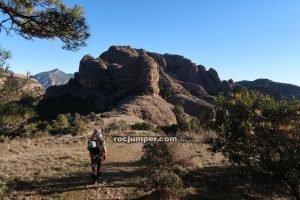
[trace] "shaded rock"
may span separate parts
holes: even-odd
[[[167,64],[163,56],[157,53],[147,52],[147,54],[153,58],[158,64],[159,66],[165,70],[167,65]]]
[[[219,77],[217,71],[211,68],[207,72],[204,66],[200,65],[197,66],[196,64],[192,62],[188,59],[181,56],[176,55],[164,54],[163,56],[166,62],[167,66],[166,65],[167,72],[171,74],[174,78],[183,82],[191,83],[200,85],[201,86],[205,89],[208,94],[213,95],[217,95],[221,88],[222,89],[229,89],[225,91],[226,93],[232,90],[228,87],[222,87],[222,82]]]
[[[210,68],[207,72],[208,74],[216,84],[220,84],[221,82],[221,81],[216,70],[212,68]]]
[[[208,119],[212,119],[216,116],[215,115],[214,109],[212,105],[202,100],[195,97],[183,95],[184,94],[179,94],[172,96],[168,101],[174,105],[182,105],[186,113],[192,116],[199,117],[199,118],[204,120]]]
[[[78,80],[79,84],[85,87],[90,88],[96,88],[100,87],[102,83],[106,81],[105,78],[107,77],[105,76],[106,72],[108,63],[105,61],[99,58],[96,59],[90,56],[91,55],[86,55],[81,59],[79,69],[79,75]]]

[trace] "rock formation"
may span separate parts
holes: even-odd
[[[206,70],[204,66],[197,65],[182,56],[149,52],[142,49],[135,49],[128,46],[113,46],[96,58],[89,55],[84,56],[80,61],[79,72],[75,73],[74,79],[71,79],[67,85],[49,88],[46,93],[46,98],[58,98],[62,96],[71,96],[84,99],[94,99],[93,110],[101,112],[114,108],[128,113],[157,124],[171,124],[176,122],[175,116],[172,112],[173,105],[180,104],[184,107],[186,113],[190,115],[202,118],[210,118],[214,117],[214,110],[212,105],[213,97],[221,91],[226,93],[232,90],[233,82],[221,81],[216,70],[212,69]]]
[[[19,96],[27,96],[38,97],[44,95],[45,91],[45,90],[42,86],[37,80],[27,77],[27,75],[10,72],[8,73],[1,73],[0,80],[0,92],[5,86],[5,82],[8,81],[6,80],[11,78],[15,81],[15,86],[18,88]]]

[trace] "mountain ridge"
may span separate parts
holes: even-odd
[[[42,86],[46,89],[51,86],[58,85],[62,85],[67,83],[73,76],[73,74],[69,74],[62,71],[58,68],[55,68],[55,69],[47,71],[41,72],[32,76],[32,78],[36,79]]]
[[[295,84],[276,82],[275,81],[265,78],[261,78],[253,81],[249,81],[245,80],[236,82],[238,84],[248,89],[253,90],[257,90],[261,92],[272,96],[276,98],[277,99],[281,99],[282,97],[290,101],[294,97],[299,100],[300,100],[300,86],[294,85]]]

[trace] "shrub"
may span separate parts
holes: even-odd
[[[149,192],[151,192],[150,197],[153,199],[170,199],[178,197],[182,194],[183,188],[183,183],[181,179],[178,175],[174,173],[175,166],[175,162],[171,151],[166,142],[151,142],[144,144],[143,150],[143,154],[142,159],[146,166],[146,178],[143,184],[143,189]]]
[[[300,199],[300,126],[300,102],[295,100],[289,102],[283,101],[276,101],[272,98],[256,92],[244,90],[226,97],[221,95],[217,100],[216,110],[217,114],[216,123],[216,128],[218,135],[214,141],[213,148],[214,152],[222,152],[231,162],[239,165],[242,169],[247,167],[246,173],[254,180],[259,177],[262,184],[272,188],[274,193],[285,195],[295,199]]]
[[[148,142],[150,143],[146,143],[143,147],[143,154],[142,159],[151,170],[162,169],[172,169],[174,166],[174,161],[173,156],[167,144],[168,143],[162,142]]]
[[[154,128],[155,127],[151,124],[146,122],[142,122],[140,123],[136,123],[130,127],[134,130],[153,130]]]
[[[7,187],[6,184],[0,183],[0,199],[4,199],[5,195],[7,191]]]
[[[31,119],[34,114],[34,107],[32,102],[19,100],[20,101],[6,102],[0,100],[0,133],[5,136],[11,137],[20,136],[24,133],[24,125]]]
[[[51,126],[52,128],[52,134],[65,134],[67,130],[70,126],[69,120],[68,119],[66,115],[60,114],[59,114],[56,119],[57,120],[52,120]]]
[[[160,90],[160,96],[163,96],[161,97],[167,100],[174,95],[175,92],[171,89],[169,88],[164,89]]]
[[[155,172],[151,174],[149,179],[145,181],[145,185],[152,192],[150,195],[151,199],[162,199],[160,200],[167,199],[173,199],[184,194],[183,191],[183,182],[181,178],[175,173],[172,171],[165,170],[161,172]]]
[[[72,136],[78,135],[78,134],[83,132],[85,129],[85,123],[84,121],[78,113],[77,112],[74,116],[70,116],[69,120],[70,124],[70,128],[69,128],[70,130],[69,131],[71,132]]]
[[[178,130],[178,126],[177,124],[173,124],[171,125],[157,126],[157,131],[159,132],[160,130],[164,132],[165,134],[170,135],[176,135],[176,134]]]
[[[0,137],[0,143],[4,143],[5,141],[5,136],[1,134]]]
[[[75,113],[75,115],[67,114],[63,115],[63,114],[58,115],[57,118],[58,119],[52,120],[53,121],[49,124],[45,123],[43,124],[44,128],[44,131],[49,132],[52,134],[70,134],[73,136],[77,135],[81,133],[85,130],[85,125],[86,123],[78,113]]]
[[[203,124],[199,118],[194,117],[190,120],[189,125],[190,131],[196,133],[203,133],[205,128]]]
[[[178,105],[176,105],[173,109],[174,114],[175,114],[178,126],[178,130],[183,132],[185,131],[189,131],[190,129],[189,124],[186,119],[184,109],[182,106]]]

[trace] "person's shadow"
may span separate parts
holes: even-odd
[[[24,194],[29,193],[27,194],[32,194],[32,192],[42,195],[50,195],[56,193],[60,193],[70,191],[83,190],[87,190],[87,186],[90,190],[92,188],[96,188],[96,186],[91,186],[93,185],[93,181],[90,173],[73,173],[65,176],[57,177],[53,177],[37,180],[30,181],[18,180],[17,179],[13,180],[6,185],[10,189],[8,190],[13,190],[18,192],[22,192]]]
[[[42,195],[49,195],[71,191],[76,191],[90,189],[95,189],[100,186],[96,184],[95,185],[92,177],[92,173],[86,171],[82,172],[72,173],[66,175],[53,177],[41,178],[29,181],[25,180],[15,179],[11,181],[7,184],[8,192],[13,191],[27,195],[37,194]],[[135,169],[134,167],[139,166],[140,162],[118,162],[114,163],[107,163],[103,164],[102,168],[104,168],[102,176],[99,183],[104,182],[112,184],[114,185],[111,187],[138,187],[134,183],[130,183],[131,178],[133,178],[139,175],[143,174],[142,169]],[[131,167],[134,169],[130,171],[121,170],[120,167]]]

